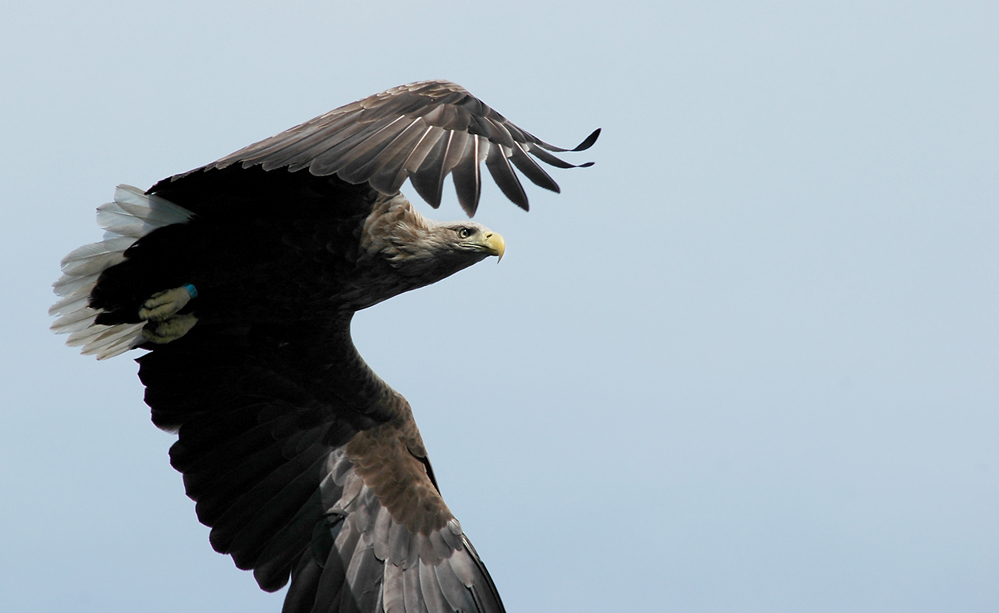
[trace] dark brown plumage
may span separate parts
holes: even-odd
[[[292,579],[284,611],[495,612],[504,610],[490,577],[442,498],[408,402],[369,369],[351,343],[349,325],[354,312],[411,289],[433,283],[504,249],[501,237],[473,221],[441,223],[425,219],[397,192],[407,177],[428,203],[439,205],[444,177],[452,173],[460,202],[471,217],[479,203],[479,163],[484,162],[506,195],[525,210],[529,204],[510,162],[540,186],[557,191],[558,187],[532,158],[569,168],[547,151],[564,151],[532,137],[453,83],[434,81],[399,87],[341,108],[191,172],[163,180],[145,193],[120,186],[114,202],[99,208],[99,222],[109,231],[104,242],[80,248],[67,256],[56,290],[62,298],[51,311],[62,316],[52,327],[99,357],[110,357],[137,346],[151,351],[137,360],[155,425],[179,433],[170,455],[217,551],[230,554],[238,567],[252,570],[262,589],[276,590]],[[599,132],[595,132],[575,150],[589,148]]]

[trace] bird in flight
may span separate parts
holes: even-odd
[[[350,339],[352,314],[406,291],[429,285],[491,256],[503,257],[503,237],[471,219],[479,203],[482,162],[504,194],[526,211],[529,202],[514,167],[539,187],[558,192],[560,188],[537,161],[561,168],[575,167],[552,153],[586,150],[597,140],[599,129],[571,151],[553,146],[519,128],[458,85],[445,81],[425,81],[397,87],[339,108],[193,171],[163,179],[146,191],[122,185],[96,215],[105,240],[76,249],[63,259],[53,331],[70,334],[67,343],[102,360],[138,347],[149,351],[137,359],[154,425],[179,435],[169,453],[216,551],[230,555],[239,568],[251,570],[262,589],[275,592],[290,581],[284,612],[497,613],[504,607],[483,562],[443,500],[408,401],[369,369]],[[437,209],[449,173],[467,220],[443,223],[425,218],[399,191],[406,179],[426,202]]]

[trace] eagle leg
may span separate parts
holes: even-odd
[[[150,321],[142,331],[143,338],[150,342],[157,344],[165,344],[181,338],[191,330],[198,320],[192,313],[178,314],[193,298],[197,297],[197,291],[193,285],[190,284],[156,293],[144,302],[138,313],[140,319]]]
[[[189,332],[198,321],[196,317],[190,313],[170,317],[164,321],[150,322],[142,331],[143,338],[150,342],[157,344],[165,344],[181,338]]]
[[[147,320],[155,322],[162,322],[172,317],[187,305],[190,300],[198,295],[194,285],[187,285],[156,293],[146,300],[138,313],[141,320]]]

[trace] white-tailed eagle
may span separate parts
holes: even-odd
[[[252,569],[260,587],[273,592],[292,579],[283,610],[289,613],[321,612],[497,613],[504,610],[489,574],[441,496],[408,402],[370,370],[352,344],[349,327],[353,313],[408,290],[431,284],[505,249],[502,237],[471,220],[443,223],[424,218],[398,191],[408,178],[421,198],[437,208],[447,174],[452,175],[459,202],[470,218],[479,203],[482,161],[506,196],[526,210],[529,202],[513,167],[541,187],[558,192],[558,186],[534,159],[562,168],[573,167],[550,153],[564,151],[524,132],[455,83],[430,80],[398,87],[337,109],[196,170],[162,180],[147,191],[120,185],[112,202],[98,208],[98,222],[106,231],[104,241],[73,250],[62,262],[63,275],[55,284],[54,331],[70,334],[68,342],[101,359],[142,347],[139,372],[154,424],[179,435],[169,453],[216,551],[231,555],[239,569]],[[586,149],[596,141],[598,129],[573,151]]]

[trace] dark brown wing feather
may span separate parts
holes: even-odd
[[[582,151],[593,145],[601,130],[596,130],[579,145],[571,149],[555,147],[510,123],[506,118],[456,84],[445,81],[425,81],[397,87],[344,106],[238,151],[203,168],[225,168],[237,163],[245,167],[260,165],[266,170],[286,168],[292,172],[307,168],[312,175],[323,176],[334,174],[351,184],[368,182],[379,192],[389,195],[396,193],[408,177],[417,191],[431,206],[439,206],[446,176],[453,172],[459,202],[471,217],[477,208],[481,188],[480,163],[486,161],[492,175],[506,196],[520,207],[528,209],[528,199],[511,166],[509,160],[534,183],[545,189],[558,192],[558,186],[530,156],[535,156],[545,163],[563,168],[576,167],[548,152]]]
[[[373,375],[356,354],[349,337],[349,318],[326,322],[241,325],[218,320],[197,325],[184,339],[157,348],[140,359],[140,377],[147,388],[146,397],[157,426],[178,432],[179,438],[171,450],[171,464],[183,473],[187,493],[195,501],[199,519],[211,528],[210,541],[217,551],[231,555],[238,568],[251,569],[263,590],[275,591],[292,579],[284,610],[290,613],[313,611],[500,612],[504,610],[489,575],[437,491],[416,426],[405,400]]]

